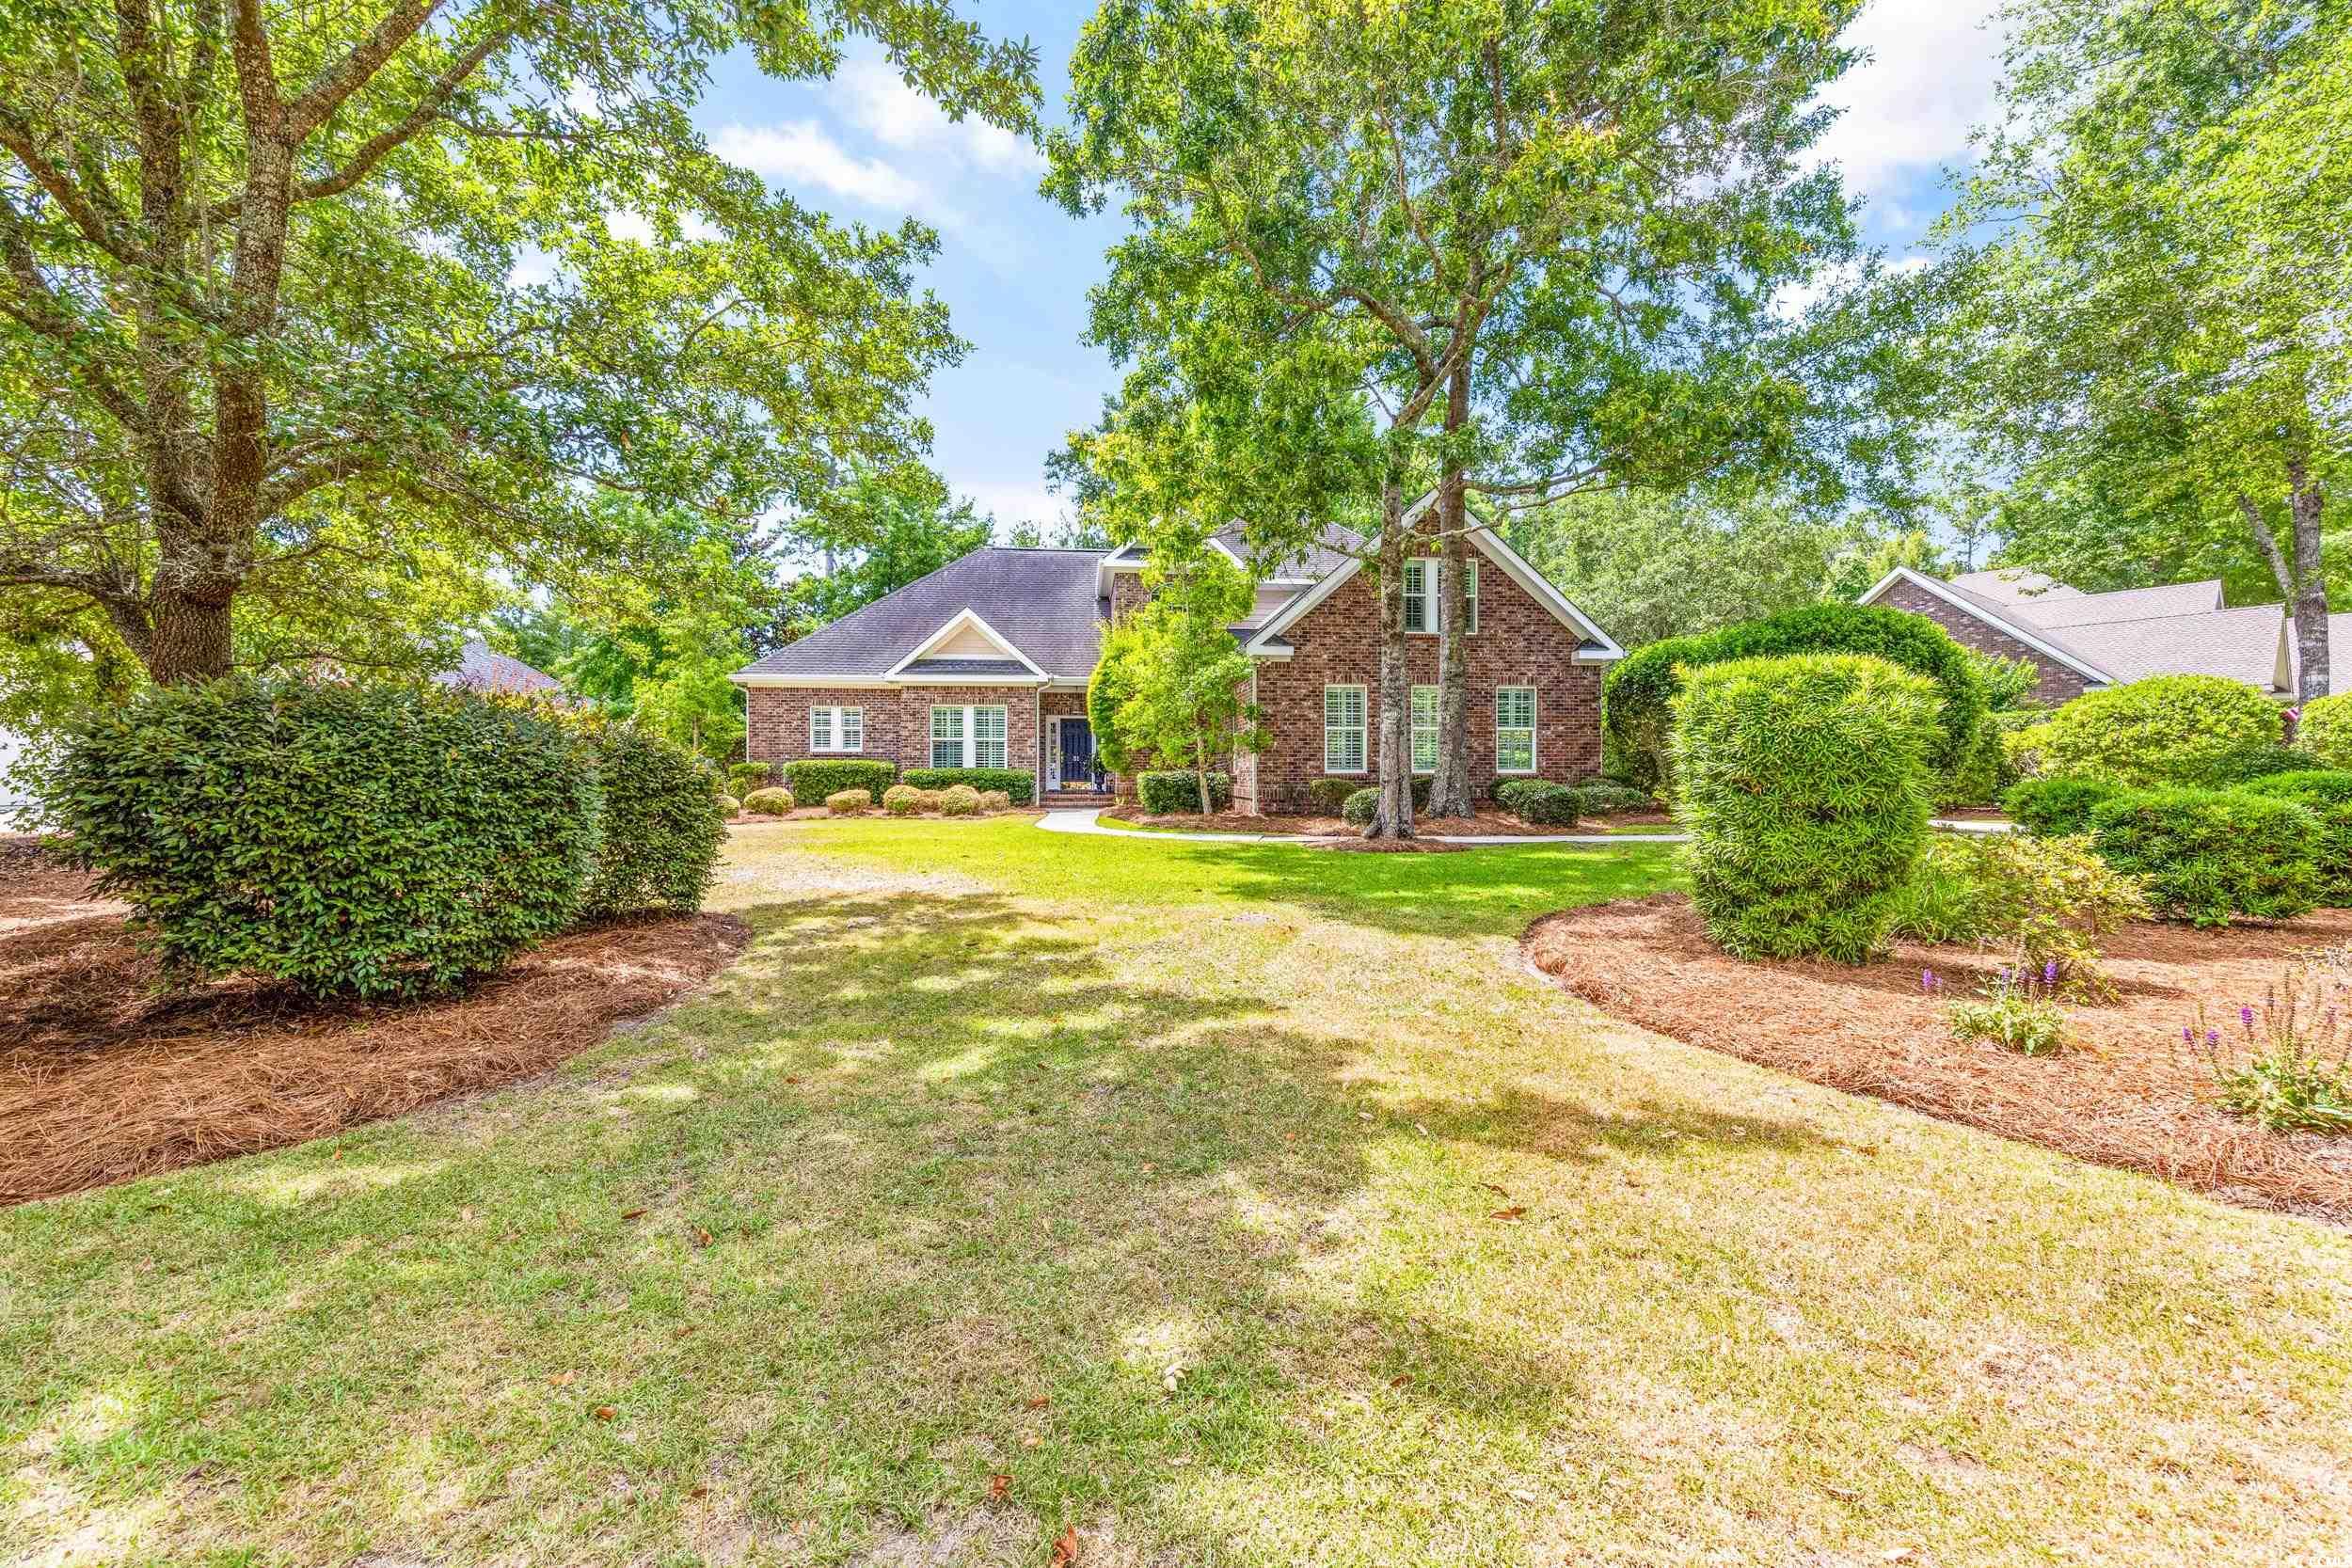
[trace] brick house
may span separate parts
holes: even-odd
[[[734,673],[747,694],[749,759],[780,763],[809,757],[872,756],[908,768],[985,766],[1031,771],[1041,800],[1104,800],[1123,783],[1098,768],[1085,700],[1104,625],[1143,599],[1141,551],[985,546]],[[1252,692],[1272,742],[1266,752],[1232,760],[1236,810],[1254,813],[1303,804],[1309,783],[1329,775],[1375,782],[1379,721],[1377,578],[1339,532],[1262,578],[1250,617],[1231,629],[1253,661]],[[1469,645],[1473,784],[1482,792],[1502,775],[1577,781],[1599,772],[1601,673],[1624,651],[1501,538],[1483,529],[1470,536]],[[1405,583],[1416,770],[1435,768],[1438,643],[1435,624],[1439,561],[1412,562]],[[1229,532],[1212,545],[1240,562],[1240,538]]]
[[[2165,673],[2218,674],[2241,680],[2268,692],[2296,690],[2293,638],[2282,605],[2226,608],[2219,579],[2090,594],[2040,574],[2011,569],[1979,571],[1943,579],[1908,568],[1897,568],[1856,600],[1921,614],[1934,621],[1963,645],[1980,652],[2030,661],[2040,673],[2035,697],[2052,706],[2093,689]]]

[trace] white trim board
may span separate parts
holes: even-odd
[[[1049,678],[1044,671],[973,610],[967,606],[947,621],[884,674],[883,679],[895,681],[903,677],[909,666],[928,657],[933,649],[965,628],[977,630],[984,640],[1019,663],[1040,681]],[[982,684],[978,677],[916,676],[922,684]],[[1001,676],[986,678],[995,684],[1005,684]]]

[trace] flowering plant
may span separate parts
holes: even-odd
[[[1947,1013],[1954,1035],[1963,1041],[1990,1043],[2030,1056],[2051,1055],[2067,1046],[2065,1015],[2057,999],[2061,972],[2058,959],[2050,958],[2039,969],[2005,965],[1978,999],[1953,1000]],[[1923,989],[1932,993],[1942,989],[1941,979],[1929,970],[1923,974]]]
[[[2243,1004],[2237,1010],[2237,1029],[2230,1030],[2209,1023],[2201,1006],[2194,1023],[2183,1027],[2183,1041],[2215,1083],[2220,1106],[2271,1132],[2352,1132],[2352,1040],[2340,1026],[2339,1012],[2327,981],[2312,978],[2298,966],[2268,989],[2261,1010]],[[2335,993],[2345,990],[2343,980],[2332,982]]]

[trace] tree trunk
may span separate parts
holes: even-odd
[[[2321,529],[2325,492],[2310,480],[2307,462],[2299,455],[2287,459],[2289,531],[2284,551],[2255,499],[2240,491],[2236,501],[2288,607],[2296,642],[2297,703],[2307,703],[2330,691],[2331,663],[2328,631],[2328,602],[2321,559]]]
[[[1439,676],[1438,747],[1428,811],[1431,816],[1467,818],[1475,813],[1475,793],[1470,772],[1466,580],[1470,550],[1465,531],[1467,520],[1463,472],[1457,461],[1451,459],[1441,479],[1438,502],[1442,564],[1438,573]],[[1464,366],[1455,368],[1449,382],[1445,426],[1449,433],[1460,431],[1469,420],[1469,370]]]
[[[1391,476],[1382,487],[1382,522],[1379,555],[1380,640],[1378,713],[1378,803],[1363,837],[1406,839],[1415,837],[1411,801],[1409,684],[1402,608],[1404,569],[1407,549],[1401,483]]]
[[[158,588],[151,598],[150,615],[151,631],[145,660],[151,678],[158,685],[178,685],[217,678],[230,673],[231,658],[231,601],[229,594],[196,594],[166,586]]]

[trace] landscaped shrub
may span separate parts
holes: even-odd
[[[1883,946],[1900,895],[1928,843],[1930,757],[1938,740],[1935,684],[1876,657],[1813,655],[1731,661],[1694,669],[1674,705],[1673,760],[1680,788],[1680,817],[1692,835],[1692,896],[1716,941],[1740,958],[1819,954],[1859,963]]]
[[[2090,810],[2102,802],[2124,792],[2122,786],[2105,781],[2077,778],[2036,778],[2021,781],[2003,795],[2000,805],[2011,820],[2031,832],[2045,836],[2066,836],[2089,832]]]
[[[743,809],[740,800],[730,795],[720,795],[715,801],[721,816],[730,817],[740,813]]]
[[[1979,911],[1985,925],[1981,940],[1996,940],[2006,944],[2011,967],[2018,973],[2041,975],[2045,985],[2064,984],[2104,995],[2112,990],[2099,970],[2099,942],[2134,919],[2146,918],[2152,911],[2140,880],[2103,861],[2085,838],[1994,834],[1975,841]]]
[[[1979,1001],[1955,1000],[1947,1013],[1955,1037],[1966,1043],[1990,1043],[2029,1056],[2052,1055],[2066,1047],[2066,1018],[2056,998],[2056,979],[2032,972],[2005,968]]]
[[[1358,786],[1343,801],[1339,815],[1348,823],[1359,826],[1368,826],[1377,813],[1380,791],[1375,787]]]
[[[707,778],[691,755],[676,745],[629,723],[589,727],[586,732],[603,798],[602,843],[581,903],[583,915],[610,916],[656,908],[688,914],[699,909],[724,834],[723,816],[713,801]]]
[[[919,809],[922,792],[912,784],[902,783],[884,790],[881,802],[884,810],[894,816],[911,815]]]
[[[920,813],[934,813],[940,811],[943,792],[935,789],[925,789],[917,791],[915,810]]]
[[[171,973],[181,976],[246,974],[283,980],[313,995],[405,996],[445,990],[569,926],[578,914],[601,839],[602,799],[589,749],[563,720],[529,703],[437,688],[243,679],[149,689],[127,703],[92,709],[66,724],[37,784],[43,804],[109,895],[124,898]]]
[[[1596,816],[1651,813],[1657,810],[1657,801],[1648,793],[1630,785],[1599,779],[1576,786],[1583,815]]]
[[[791,790],[772,786],[755,790],[742,799],[742,808],[746,813],[757,815],[785,815],[795,809],[796,801]]]
[[[1360,778],[1323,777],[1309,782],[1306,787],[1307,805],[1314,816],[1343,816],[1343,807],[1350,797],[1366,787]]]
[[[944,788],[940,793],[939,810],[943,815],[950,816],[965,816],[977,814],[980,808],[981,797],[979,792],[967,784],[957,784]]]
[[[2317,765],[2325,768],[2352,769],[2352,692],[2320,697],[2304,704],[2300,708],[2293,745]]]
[[[2208,675],[2161,675],[2086,694],[2061,706],[2049,722],[2031,733],[2041,772],[2047,776],[2100,778],[2134,788],[2181,784],[2212,787],[2225,758],[2248,749],[2276,746],[2282,736],[2281,711],[2249,685],[2227,677]]]
[[[882,793],[896,781],[896,765],[888,761],[862,760],[803,759],[787,763],[784,768],[785,782],[798,800],[830,800],[833,795],[853,788],[866,790],[869,803],[879,804]]]
[[[728,765],[726,771],[727,793],[738,798],[767,784],[772,776],[773,765],[768,762],[739,762]]]
[[[1975,942],[1991,934],[1991,913],[1983,884],[1986,874],[1981,838],[1959,833],[1939,833],[1932,835],[1914,873],[1894,898],[1891,934],[1934,943]]]
[[[990,814],[1008,811],[1013,808],[1015,802],[1010,793],[1000,790],[985,790],[980,792],[979,808],[981,812]]]
[[[2127,793],[2099,804],[2091,813],[2093,847],[2110,866],[2145,879],[2150,901],[2159,912],[2207,927],[2227,926],[2233,914],[2282,920],[2307,911],[2317,904],[2321,828],[2318,817],[2301,803],[2246,792],[2175,787]]]
[[[864,788],[852,786],[833,792],[825,798],[825,805],[830,813],[844,816],[859,815],[876,803],[875,798]]]
[[[2206,770],[2205,785],[2217,788],[2234,787],[2275,775],[2313,770],[2312,757],[2288,746],[2272,743],[2236,749],[2215,757]]]
[[[900,775],[904,783],[923,788],[943,790],[962,784],[983,793],[992,790],[1007,793],[1015,803],[1025,805],[1033,803],[1035,796],[1035,778],[1030,772],[1007,768],[909,768]]]
[[[1990,722],[1982,725],[1969,744],[1959,767],[1947,777],[1939,792],[1939,804],[1950,807],[1974,807],[1993,804],[2004,787],[2015,781],[2016,771],[2007,757],[2004,734]]]
[[[1578,821],[1581,804],[1580,793],[1572,787],[1547,781],[1515,781],[1521,786],[1513,790],[1503,803],[1524,822],[1532,825],[1572,827]]]
[[[1193,814],[1201,812],[1196,775],[1187,770],[1151,770],[1136,775],[1139,800],[1145,812],[1151,815]],[[1213,812],[1223,812],[1232,802],[1232,785],[1229,774],[1213,771],[1207,776]]]
[[[1604,718],[1611,748],[1633,783],[1649,788],[1664,782],[1671,707],[1686,671],[1737,659],[1810,654],[1868,654],[1931,679],[1938,689],[1942,703],[1925,760],[1933,777],[1948,776],[1959,768],[1986,715],[1986,695],[1969,654],[1938,626],[1922,616],[1881,607],[1817,604],[1690,637],[1671,639],[1644,648],[1613,666],[1605,681]]]
[[[2320,882],[2318,895],[2330,905],[2352,905],[2352,773],[2328,768],[2271,774],[2242,786],[2247,793],[2298,802],[2312,811],[2319,822],[2320,833],[2315,859]]]

